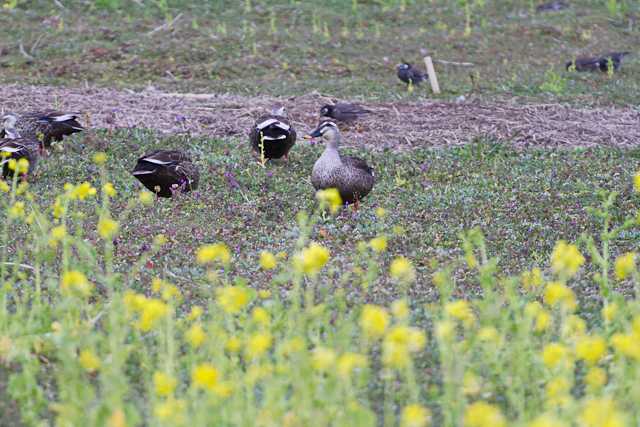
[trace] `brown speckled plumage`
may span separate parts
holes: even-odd
[[[344,203],[353,203],[363,199],[371,190],[375,182],[373,170],[364,160],[355,157],[345,156],[340,156],[338,149],[340,134],[334,122],[324,121],[310,135],[314,137],[322,136],[327,139],[327,146],[320,158],[315,163],[312,171],[311,182],[316,190],[331,188],[337,188]]]
[[[50,110],[39,112],[31,112],[20,114],[8,113],[3,118],[5,130],[11,128],[22,136],[35,138],[41,141],[45,147],[49,147],[53,141],[61,141],[65,136],[80,132],[84,129],[77,120],[79,113],[69,112],[62,112]]]

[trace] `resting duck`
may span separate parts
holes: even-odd
[[[0,165],[2,169],[2,175],[5,180],[6,178],[13,177],[13,173],[8,164],[11,158],[17,160],[24,158],[29,161],[29,168],[26,174],[23,174],[23,176],[34,171],[39,157],[41,145],[40,142],[33,138],[23,138],[13,133],[10,138],[0,139]]]
[[[132,173],[134,177],[140,181],[145,187],[159,196],[168,198],[172,197],[173,193],[178,191],[187,192],[197,189],[199,181],[199,172],[197,167],[186,153],[180,151],[168,150],[155,150],[139,158],[135,167]]]
[[[312,171],[311,180],[312,184],[316,190],[331,188],[336,188],[339,192],[344,203],[354,204],[356,210],[360,201],[371,191],[375,181],[373,169],[367,165],[366,161],[355,157],[341,156],[339,152],[339,144],[341,140],[341,135],[335,123],[331,121],[323,121],[306,138],[322,137],[328,143],[323,153],[315,163]]]
[[[288,153],[295,143],[296,139],[296,132],[289,122],[285,117],[285,112],[284,107],[274,111],[270,114],[259,117],[250,132],[249,137],[253,150],[263,159],[278,159],[283,157],[288,160]]]
[[[371,113],[371,111],[354,104],[344,103],[338,103],[334,105],[325,105],[320,109],[320,117],[328,117],[340,122],[351,122],[356,120],[367,114]]]
[[[613,71],[619,71],[623,58],[632,52],[611,52],[598,57],[580,57],[566,63],[566,69],[569,70],[575,67],[575,70],[580,72],[587,71],[595,71],[599,70],[602,72],[608,72],[609,68],[609,63],[611,63],[613,67]]]
[[[422,72],[415,68],[409,63],[404,62],[397,65],[397,75],[399,79],[405,83],[409,84],[418,85],[426,79],[426,74],[422,73]]]
[[[62,112],[49,110],[42,112],[31,112],[22,114],[8,113],[2,117],[4,129],[3,133],[5,137],[9,130],[13,130],[26,137],[34,137],[41,141],[45,147],[49,147],[53,141],[61,141],[65,136],[85,130],[77,120],[79,113],[67,112]]]

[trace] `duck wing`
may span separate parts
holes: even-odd
[[[365,172],[373,177],[374,176],[374,172],[373,168],[369,166],[365,160],[356,157],[348,156],[341,156],[342,164],[350,168],[355,168]]]

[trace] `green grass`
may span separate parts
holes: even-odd
[[[437,65],[444,98],[473,94],[480,97],[515,96],[547,103],[550,99],[579,104],[633,104],[639,94],[638,61],[632,56],[617,75],[565,73],[563,64],[577,54],[596,54],[614,50],[631,50],[640,43],[640,32],[634,23],[639,11],[637,2],[617,2],[625,7],[613,17],[601,1],[575,1],[568,10],[541,14],[530,11],[537,2],[490,2],[472,8],[471,33],[466,38],[464,10],[456,1],[365,1],[325,0],[311,4],[296,1],[168,2],[166,11],[150,4],[143,8],[132,2],[98,2],[66,1],[64,10],[49,2],[18,2],[17,7],[0,15],[0,23],[7,34],[0,43],[0,78],[6,82],[46,83],[76,85],[86,82],[109,86],[141,87],[149,84],[167,89],[287,96],[317,91],[343,97],[391,100],[432,96],[425,87],[409,95],[395,76],[394,65],[403,59],[422,65],[423,52],[429,52],[437,59],[475,63],[473,68]],[[561,77],[561,91],[549,86],[549,69]],[[181,16],[170,29],[151,32],[175,16]],[[21,43],[29,58],[19,52]],[[477,76],[473,86],[470,74]]]
[[[375,237],[380,231],[392,235],[394,225],[405,230],[392,240],[390,254],[403,252],[418,264],[420,288],[415,289],[417,301],[427,300],[432,290],[430,280],[432,259],[441,262],[459,254],[459,234],[477,226],[487,235],[489,252],[500,257],[500,267],[506,272],[515,273],[535,263],[544,268],[549,253],[558,238],[574,241],[582,232],[596,232],[595,223],[584,209],[600,203],[598,190],[622,192],[615,207],[617,217],[624,215],[636,199],[631,190],[631,177],[640,164],[638,151],[601,149],[516,151],[504,145],[483,141],[463,147],[446,149],[419,149],[407,152],[366,153],[356,147],[344,147],[344,152],[364,157],[375,167],[377,183],[356,216],[350,210],[336,219],[329,218],[321,224],[322,234],[315,236],[332,250],[338,271],[356,249],[357,242]],[[142,187],[130,174],[138,155],[155,148],[185,148],[194,155],[202,172],[199,192],[174,200],[160,199],[153,207],[135,213],[124,225],[118,243],[118,264],[123,270],[136,259],[141,247],[161,232],[171,240],[149,273],[165,275],[181,286],[189,287],[195,249],[204,242],[224,241],[233,249],[237,272],[243,272],[257,287],[268,278],[257,267],[258,252],[263,249],[291,251],[295,243],[297,213],[313,209],[315,202],[309,178],[312,165],[323,148],[300,140],[295,146],[289,163],[273,162],[262,168],[251,155],[248,142],[243,139],[214,140],[182,137],[158,138],[146,132],[132,131],[108,135],[101,133],[91,139],[93,146],[83,143],[83,136],[65,144],[65,151],[45,159],[31,189],[44,204],[53,204],[52,195],[60,191],[64,182],[95,181],[97,168],[88,161],[96,147],[105,148],[109,158],[108,168],[119,194],[113,203],[120,210]],[[382,225],[375,217],[375,207],[383,207],[389,214]],[[380,298],[388,298],[389,283],[380,282]],[[230,185],[229,175],[238,184]]]

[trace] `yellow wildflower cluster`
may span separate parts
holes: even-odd
[[[72,200],[78,199],[79,200],[84,200],[89,197],[96,195],[97,191],[89,182],[84,182],[76,186],[69,184],[65,184],[65,189]]]
[[[551,256],[551,265],[554,272],[560,275],[564,275],[568,277],[574,276],[585,261],[584,257],[576,246],[572,244],[569,244],[562,240],[561,240],[556,243]]]
[[[389,315],[385,309],[381,307],[373,305],[364,305],[360,318],[360,325],[365,336],[375,339],[383,336],[389,323]]]
[[[355,370],[360,369],[366,368],[368,364],[367,357],[361,354],[350,352],[346,352],[339,357],[337,361],[337,373],[343,378],[347,378],[351,376]]]
[[[464,416],[464,423],[465,427],[506,427],[507,423],[499,408],[495,406],[482,401],[478,401],[467,406]]]
[[[228,286],[216,289],[217,302],[226,313],[233,314],[239,313],[250,301],[250,293],[246,288],[238,286]]]
[[[623,255],[616,259],[614,267],[616,278],[620,280],[627,278],[630,274],[634,272],[636,267],[635,264],[636,254],[632,252]]]
[[[427,426],[430,422],[431,418],[431,412],[426,408],[418,404],[411,404],[404,407],[402,411],[401,416],[400,427],[423,427]]]
[[[402,256],[395,258],[392,262],[390,266],[390,273],[391,277],[397,280],[407,282],[411,282],[415,280],[416,275],[414,267],[408,259]]]
[[[11,159],[7,162],[7,165],[10,170],[14,171],[18,174],[20,175],[25,174],[28,172],[29,168],[29,161],[25,158],[20,158],[19,160]]]
[[[250,336],[248,340],[246,345],[245,352],[246,356],[250,359],[256,359],[260,357],[266,353],[271,347],[273,343],[273,339],[270,333],[264,332],[259,332],[261,333],[256,333]]]
[[[225,244],[221,243],[216,243],[202,246],[198,249],[197,254],[197,262],[204,265],[206,264],[210,264],[215,262],[219,262],[224,265],[228,265],[231,258],[231,254],[228,248]]]
[[[384,338],[383,343],[383,350],[382,359],[384,364],[389,367],[400,369],[408,367],[411,361],[410,354],[422,350],[426,344],[426,336],[423,331],[413,327],[403,326],[393,326],[388,332]]]
[[[169,315],[170,309],[166,303],[160,299],[148,298],[143,295],[128,291],[124,294],[123,302],[125,306],[130,313],[136,313],[139,317],[135,325],[141,332],[147,332],[154,328],[159,321]]]
[[[321,207],[324,208],[328,207],[332,213],[336,213],[341,207],[343,202],[339,192],[336,188],[331,188],[327,189],[316,191],[316,198],[319,202]]]
[[[303,249],[300,253],[294,255],[293,263],[295,268],[300,272],[313,276],[317,275],[329,260],[330,254],[329,250],[321,245],[314,242],[312,242],[308,247]]]
[[[104,239],[110,239],[114,237],[118,230],[119,224],[115,221],[106,217],[104,217],[99,220],[97,227],[97,230],[100,237]]]
[[[85,275],[81,272],[74,270],[63,272],[61,280],[61,289],[62,293],[67,294],[71,294],[80,296],[85,297],[89,296],[92,290],[92,286]]]
[[[573,292],[568,286],[561,282],[551,282],[547,284],[544,293],[544,302],[553,307],[558,306],[568,311],[574,311],[577,305],[575,295]]]
[[[277,260],[275,255],[268,251],[262,251],[260,254],[260,265],[262,269],[267,270],[271,270],[275,268],[277,264]]]
[[[178,382],[176,378],[163,372],[155,372],[153,376],[153,380],[155,392],[157,396],[165,397],[173,395],[173,394]]]
[[[472,325],[475,321],[475,317],[471,308],[468,302],[464,300],[458,300],[447,303],[444,308],[445,312],[448,316],[457,320],[461,322],[464,326],[468,327]]]
[[[385,251],[387,247],[387,238],[384,236],[379,236],[370,240],[369,245],[372,249],[372,250],[376,252],[381,253]]]
[[[80,352],[79,357],[79,363],[87,372],[92,373],[98,370],[101,366],[101,362],[97,355],[91,350],[85,349]]]

